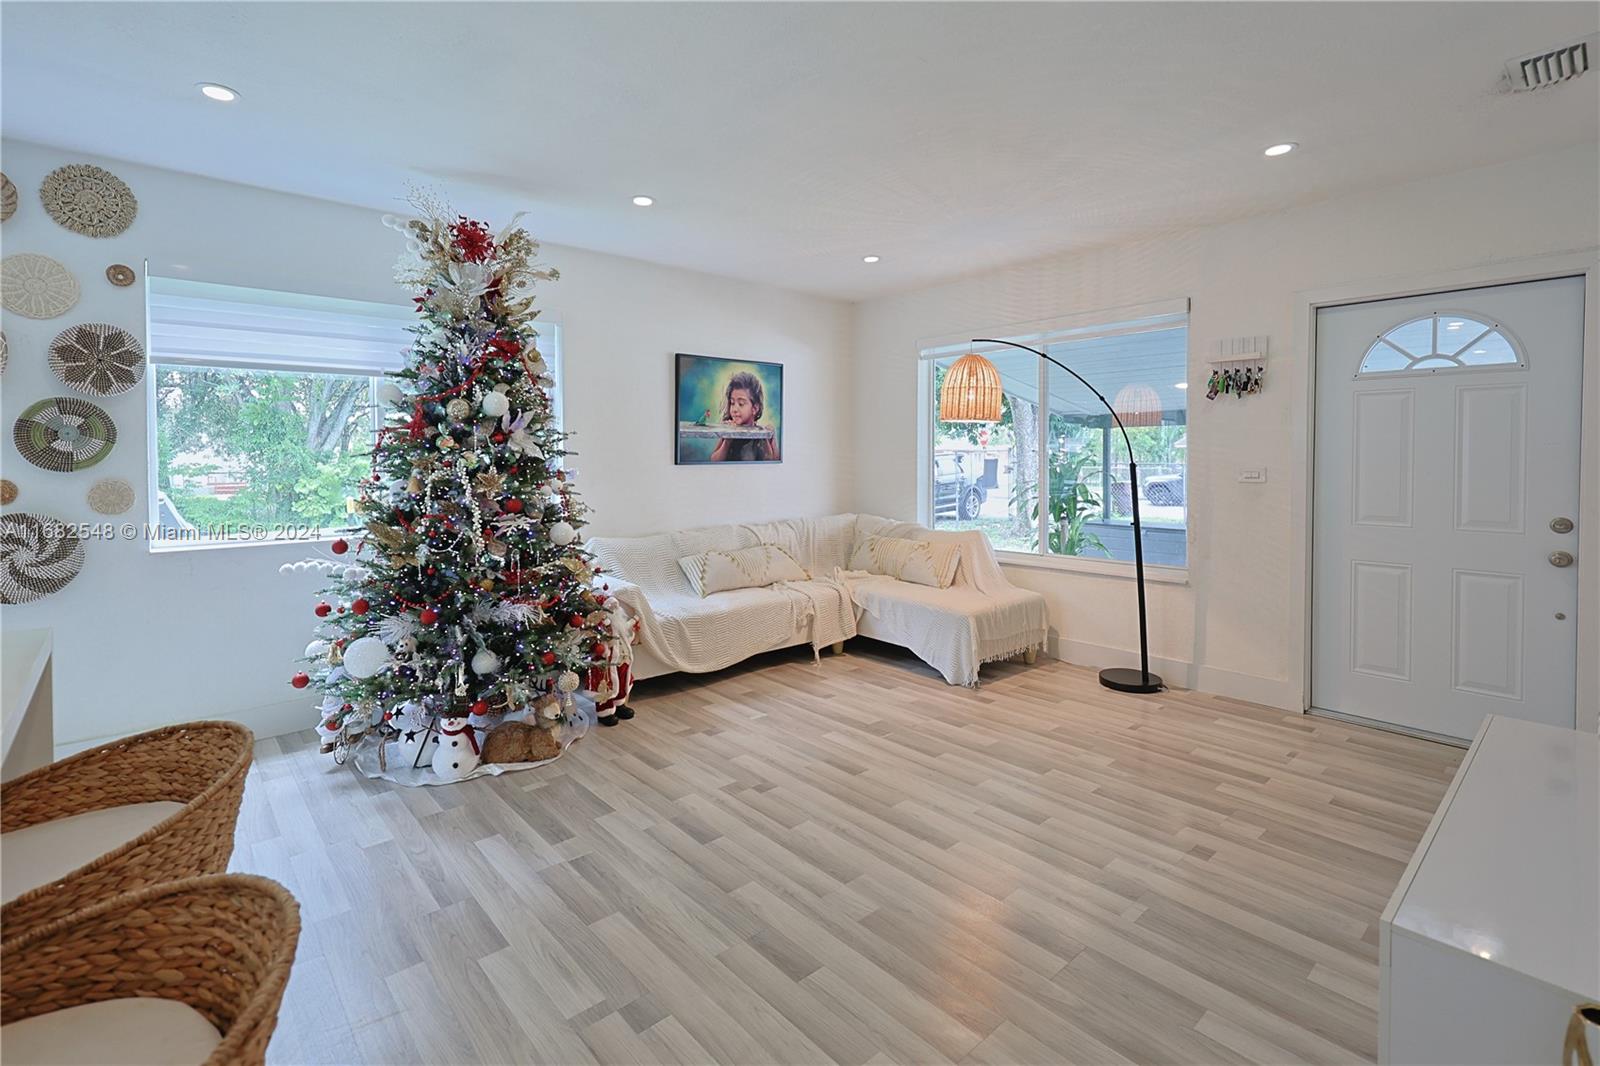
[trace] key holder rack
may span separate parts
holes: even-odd
[[[1218,356],[1209,361],[1211,372],[1206,383],[1206,398],[1213,401],[1222,396],[1242,398],[1257,394],[1264,389],[1268,339],[1265,335],[1220,341],[1218,345]]]

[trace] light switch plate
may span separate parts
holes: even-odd
[[[1267,472],[1265,468],[1239,468],[1237,476],[1238,482],[1258,484],[1267,482]]]

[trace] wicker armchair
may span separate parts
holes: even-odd
[[[9,940],[32,928],[123,893],[149,885],[224,871],[231,857],[234,831],[253,750],[253,733],[236,723],[203,721],[162,728],[121,739],[40,768],[0,786],[0,833],[10,833],[73,816],[136,804],[166,802],[184,805],[160,822],[65,875],[23,892],[0,907],[0,935]]]
[[[0,1024],[5,1026],[87,1004],[159,998],[187,1005],[215,1027],[222,1039],[203,1061],[210,1066],[263,1062],[293,961],[300,928],[298,904],[280,884],[254,875],[214,875],[176,881],[120,895],[6,940],[0,948]],[[133,1033],[85,1032],[95,1027],[65,1019],[47,1034],[29,1033],[29,1046],[53,1036],[73,1043],[80,1054],[102,1048],[105,1040],[133,1040]]]

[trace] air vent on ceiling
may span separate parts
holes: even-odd
[[[1573,80],[1588,71],[1593,60],[1600,58],[1600,34],[1594,34],[1560,47],[1515,58],[1506,63],[1506,74],[1512,91],[1517,92],[1534,90]]]

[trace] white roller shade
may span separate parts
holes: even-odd
[[[407,327],[416,320],[414,309],[405,306],[304,295],[152,276],[148,280],[148,344],[151,362],[316,373],[380,375],[400,368],[413,338]]]

